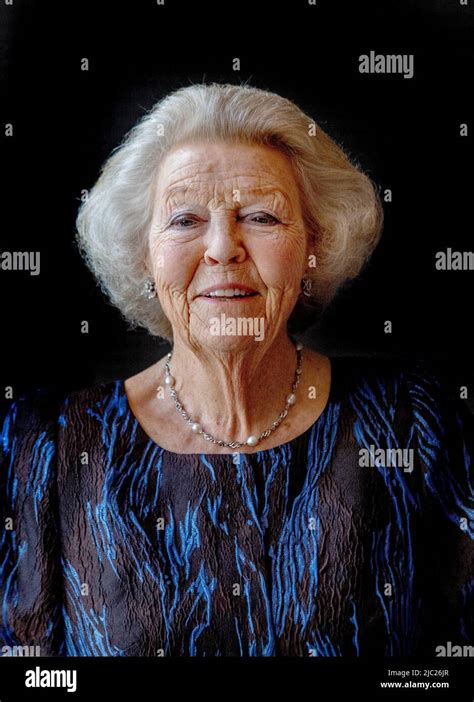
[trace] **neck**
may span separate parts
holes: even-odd
[[[242,441],[248,436],[269,429],[285,406],[287,396],[292,392],[297,360],[295,346],[286,333],[266,345],[254,342],[251,346],[231,352],[212,349],[191,347],[176,338],[170,363],[170,371],[175,380],[174,387],[183,406],[193,420],[199,422],[204,430],[217,438]]]

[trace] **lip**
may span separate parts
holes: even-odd
[[[255,299],[258,295],[251,295],[253,296],[243,297],[239,296],[231,297],[215,297],[197,296],[201,299],[204,300],[208,303],[215,304],[229,304],[244,303],[248,304],[250,301]]]
[[[201,297],[206,295],[217,290],[230,289],[237,289],[242,290],[248,292],[259,294],[256,290],[250,287],[243,284],[237,283],[232,283],[227,281],[210,287],[209,287],[200,292],[196,297]],[[250,298],[232,298],[233,300],[236,299],[252,299]],[[211,299],[210,297],[205,299]],[[214,299],[219,299],[217,298],[211,298]]]

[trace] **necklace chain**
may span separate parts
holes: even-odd
[[[170,364],[172,356],[172,352],[167,353],[167,360],[165,364],[165,384],[167,384],[176,409],[179,413],[191,427],[192,432],[200,435],[206,440],[222,447],[239,448],[245,445],[253,446],[259,443],[263,439],[267,438],[272,432],[276,430],[283,420],[288,414],[290,407],[295,404],[296,400],[295,392],[299,384],[300,378],[302,371],[301,369],[303,356],[303,346],[301,342],[297,342],[295,345],[297,356],[297,366],[295,372],[295,377],[292,386],[291,393],[287,396],[285,406],[273,423],[271,428],[263,432],[259,436],[252,435],[248,437],[246,441],[240,442],[235,440],[229,441],[225,441],[216,438],[203,429],[200,423],[191,418],[184,408],[174,387],[175,383],[175,378],[171,375]],[[162,391],[159,385],[157,392]]]

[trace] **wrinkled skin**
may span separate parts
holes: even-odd
[[[269,428],[284,406],[294,378],[296,359],[294,347],[287,334],[286,323],[296,303],[310,250],[303,220],[299,191],[290,162],[282,153],[269,147],[215,142],[183,144],[169,153],[161,163],[154,193],[154,207],[148,242],[147,269],[155,281],[159,301],[173,328],[173,356],[170,367],[177,382],[176,388],[186,410],[217,438],[240,440]],[[164,358],[147,373],[127,380],[127,392],[137,414],[150,426],[164,408],[168,417],[174,412],[168,396],[160,404],[150,393],[150,381],[164,382]],[[211,320],[222,315],[260,319],[264,330],[263,340],[258,341],[251,335],[212,335]],[[222,283],[229,288],[234,282],[247,285],[258,292],[257,296],[238,302],[212,302],[198,295],[206,288]],[[306,350],[303,381],[326,384],[329,371],[327,358]],[[313,421],[317,403],[312,399],[309,404],[302,398],[299,421],[307,427]],[[213,448],[198,437],[188,437],[187,449]],[[281,443],[273,437],[285,434],[283,425],[258,447],[264,448]],[[180,417],[171,427],[190,433]],[[298,413],[292,408],[293,421],[298,420]]]

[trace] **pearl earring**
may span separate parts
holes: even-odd
[[[149,299],[155,298],[157,295],[155,283],[152,278],[149,278],[145,281],[141,295]]]

